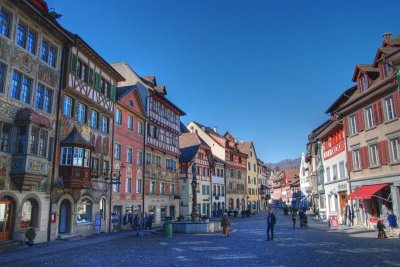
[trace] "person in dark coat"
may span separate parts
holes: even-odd
[[[296,221],[296,215],[297,217],[296,212],[294,209],[292,212],[292,219],[293,229],[295,229]]]
[[[149,230],[150,230],[152,229],[153,215],[149,214],[151,215],[148,215],[146,223]]]
[[[378,235],[378,239],[381,239],[388,238],[386,234],[385,229],[386,228],[384,224],[383,224],[381,220],[378,220],[377,223]]]
[[[269,241],[274,239],[274,226],[276,222],[276,218],[274,214],[273,213],[273,209],[270,209],[267,216],[267,241]]]

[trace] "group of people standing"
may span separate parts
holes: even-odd
[[[299,216],[300,228],[308,228],[308,221],[307,216],[304,210],[302,209],[301,208],[298,212],[297,209],[294,208],[292,209],[291,218],[293,226],[293,229],[297,228],[296,227],[296,221],[297,215]]]
[[[153,215],[148,215],[146,212],[144,216],[143,217],[141,212],[137,212],[134,216],[131,211],[127,210],[123,216],[122,219],[122,230],[127,231],[131,230],[137,232],[138,236],[142,230],[147,230],[145,229],[151,230],[152,228],[153,219]],[[112,213],[111,219],[113,227],[113,231],[117,231],[120,225],[119,217],[117,213]]]

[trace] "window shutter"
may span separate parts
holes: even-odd
[[[362,109],[356,112],[357,129],[359,133],[360,132],[364,130],[365,128],[364,114],[364,110]]]
[[[360,150],[361,164],[361,168],[364,169],[368,168],[369,159],[368,156],[368,148],[366,145],[365,147],[361,147]]]
[[[95,73],[93,68],[89,68],[89,85],[93,86],[94,84],[94,75]]]
[[[377,103],[374,103],[372,106],[373,114],[373,118],[375,125],[379,124],[378,112]]]
[[[165,183],[165,193],[166,195],[170,195],[170,183]]]
[[[77,60],[78,60],[76,55],[75,54],[71,54],[71,72],[74,74],[76,74],[77,70]]]
[[[150,182],[148,179],[145,181],[144,190],[145,195],[149,195],[150,191]]]
[[[378,121],[377,119],[377,124],[383,123],[384,119],[383,113],[382,102],[381,100],[380,100],[376,102],[377,110],[377,115]]]
[[[115,85],[112,84],[111,87],[111,92],[110,96],[111,100],[115,102],[116,96],[116,89]]]
[[[349,135],[349,121],[347,115],[345,118],[344,116],[343,123],[344,127],[345,137],[348,137]]]
[[[96,71],[95,76],[95,89],[99,91],[100,91],[101,87],[101,78],[100,73],[97,73]]]
[[[378,143],[378,149],[380,164],[383,165],[387,165],[389,162],[389,155],[388,146],[388,142],[389,141],[385,140]]]
[[[348,151],[347,154],[347,168],[350,172],[353,168],[352,153],[352,151]]]
[[[398,91],[400,91],[400,72],[397,72],[397,77]]]
[[[159,194],[160,196],[160,182],[158,181],[157,180],[155,184],[155,189],[157,197]]]
[[[393,96],[394,104],[395,113],[397,117],[400,117],[400,93],[399,91],[395,91],[397,92],[394,92]]]

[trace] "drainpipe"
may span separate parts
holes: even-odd
[[[66,63],[68,62],[69,50],[71,46],[64,42],[62,51],[63,55],[61,56],[60,73],[59,91],[57,99],[56,117],[55,134],[54,139],[52,171],[50,179],[50,190],[49,209],[49,213],[47,233],[47,242],[49,242],[51,238],[51,227],[52,207],[54,195],[53,191],[54,189],[54,178],[56,166],[57,144],[59,144],[60,133],[59,128],[59,123],[61,120],[61,113],[60,113],[62,94],[64,86],[64,82],[66,81],[67,75],[67,69]]]
[[[111,133],[112,137],[111,150],[111,154],[110,158],[111,158],[110,162],[109,171],[109,175],[112,176],[112,172],[114,169],[114,164],[113,166],[114,160],[114,126],[115,122],[113,119],[112,127],[112,131]],[[110,179],[110,184],[109,182],[110,189],[110,193],[109,191],[110,196],[109,203],[109,209],[108,222],[109,222],[108,229],[110,233],[111,231],[111,225],[112,203],[112,189],[113,185],[112,183],[112,179]],[[116,100],[114,103],[114,115],[115,113],[115,104]],[[104,173],[104,168],[103,171]],[[120,177],[119,178],[120,180]]]
[[[142,216],[144,216],[145,212],[145,166],[146,149],[147,135],[148,135],[147,130],[148,123],[146,119],[145,121],[144,126],[144,136],[143,145],[142,164],[142,178],[143,176],[142,182],[143,180],[142,189]],[[146,111],[146,116],[149,112],[149,106],[148,99],[150,95],[148,89],[146,89],[148,94],[146,97],[145,103],[146,105],[145,109]]]

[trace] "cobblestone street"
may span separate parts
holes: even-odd
[[[344,230],[329,230],[326,224],[318,223],[309,218],[309,229],[292,229],[289,216],[283,216],[278,209],[277,214],[277,226],[275,232],[275,240],[271,242],[266,242],[265,214],[261,214],[247,218],[232,218],[232,233],[230,238],[226,238],[220,234],[188,235],[174,235],[171,239],[148,231],[142,237],[137,237],[132,233],[115,233],[95,236],[80,240],[70,241],[56,241],[17,251],[0,255],[0,266],[135,266],[264,266],[395,266],[400,266],[400,239],[391,238],[383,240],[376,238],[376,232],[365,230],[348,229]]]

